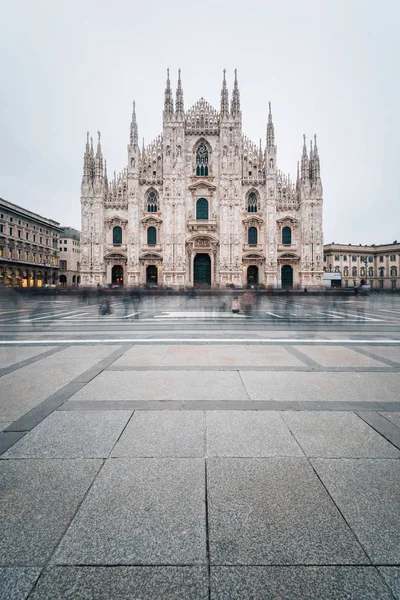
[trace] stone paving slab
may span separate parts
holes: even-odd
[[[33,357],[35,357],[48,351],[57,348],[54,346],[37,346],[23,347],[17,346],[15,347],[0,347],[0,368],[5,368]]]
[[[382,578],[374,567],[305,567],[301,566],[291,567],[269,567],[249,566],[247,567],[211,567],[211,600],[241,600],[245,599],[258,600],[387,600],[394,599]]]
[[[378,567],[379,571],[384,578],[387,584],[391,590],[396,600],[400,600],[400,567]]]
[[[70,346],[49,358],[51,359],[68,360],[86,360],[88,359],[97,362],[107,357],[115,351],[119,349],[121,345],[92,345],[88,346]]]
[[[253,411],[249,412],[231,411],[215,411],[206,413],[207,455],[211,457],[260,457],[283,456],[304,456],[302,451],[291,434],[280,414],[272,411],[260,413]]]
[[[25,600],[28,596],[40,573],[41,569],[33,567],[0,567],[0,600]]]
[[[170,346],[169,344],[150,344],[148,345],[135,345],[126,351],[123,356],[122,356],[113,363],[113,367],[128,366],[159,366],[162,360],[169,350]]]
[[[52,560],[56,564],[105,565],[206,564],[205,495],[205,482],[204,461],[200,459],[122,459],[112,458],[107,461],[81,506]]]
[[[160,411],[137,411],[132,418],[112,452],[112,456],[117,457],[203,457],[205,446],[205,419],[203,411],[170,411],[166,412]]]
[[[247,400],[248,396],[237,372],[223,372],[159,371],[151,373],[144,371],[125,372],[122,378],[119,372],[113,371],[102,373],[72,397],[70,401],[81,400],[94,400],[98,401],[107,400],[180,400],[184,399],[188,401],[195,400]]]
[[[44,572],[34,592],[28,600],[132,600],[208,600],[208,575],[206,567],[153,567],[53,567]]]
[[[395,362],[400,364],[400,346],[362,346],[360,343],[360,349],[371,352],[384,358]]]
[[[288,352],[286,348],[282,346],[256,346],[246,345],[242,346],[222,345],[208,346],[208,358],[210,366],[268,366],[277,367],[281,366],[294,367],[305,367],[304,363]]]
[[[0,566],[40,566],[46,563],[69,523],[88,488],[96,475],[101,463],[97,460],[0,460],[0,488],[2,492],[2,501],[0,505]]]
[[[290,374],[283,372],[240,371],[241,378],[251,400],[257,400],[290,401],[294,399],[298,401],[337,401],[338,399],[356,401],[377,401],[381,402],[398,401],[400,385],[400,373],[371,373],[367,372],[357,373],[353,372],[332,374],[317,372],[294,372]]]
[[[284,420],[287,424],[306,455],[310,457],[339,458],[400,458],[400,451],[395,448],[354,413],[342,412],[287,412],[282,415]]]
[[[6,375],[1,378],[0,393],[0,421],[13,421],[20,417],[82,373],[91,367],[97,362],[97,358],[89,359],[64,360],[50,357],[39,362],[22,368],[15,372]]]
[[[368,560],[352,533],[306,459],[295,458],[235,459],[216,458],[207,460],[207,469],[210,555],[211,565],[260,565],[277,564],[281,565],[308,564],[369,564]]]
[[[55,412],[50,415],[0,457],[4,458],[107,458],[122,431],[132,414],[132,411],[105,411],[97,412],[93,411],[81,412]]]
[[[300,351],[316,362],[325,367],[381,367],[386,365],[357,352],[350,348],[339,346],[328,347],[315,345],[316,346],[294,346],[294,348]]]
[[[11,425],[12,421],[7,421],[9,422],[0,422],[0,431],[2,431],[7,427],[10,425]]]
[[[394,424],[399,428],[400,428],[400,412],[386,412],[382,413],[382,416],[390,421]]]
[[[374,564],[400,564],[400,513],[399,509],[400,487],[400,461],[396,460],[364,459],[355,460],[351,459],[333,460],[323,459],[310,459],[313,465],[330,494]]]

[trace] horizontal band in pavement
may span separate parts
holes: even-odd
[[[391,373],[400,371],[400,365],[395,367],[347,367],[343,366],[337,367],[309,366],[255,366],[249,365],[223,366],[211,366],[207,365],[199,366],[190,366],[186,365],[170,366],[156,365],[158,366],[111,366],[103,370],[110,371],[215,371],[247,371],[286,372],[325,372],[334,373],[367,372],[378,373],[380,372]]]
[[[70,345],[91,344],[156,344],[160,343],[177,344],[215,344],[219,343],[224,344],[248,344],[257,345],[262,344],[275,345],[294,344],[299,345],[303,344],[334,345],[375,345],[396,346],[400,346],[400,340],[386,339],[331,339],[323,338],[319,339],[311,338],[264,338],[255,340],[254,338],[127,338],[77,339],[53,339],[47,338],[44,340],[0,340],[0,346],[31,345],[43,345],[66,344]]]
[[[248,400],[238,401],[160,401],[153,400],[149,401],[83,401],[67,401],[57,410],[66,411],[137,410],[234,410],[267,411],[275,410],[282,411],[359,411],[378,412],[387,410],[394,411],[400,411],[400,402],[383,403],[362,401],[357,402],[351,401],[255,401]]]

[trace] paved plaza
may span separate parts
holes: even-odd
[[[391,298],[334,304],[313,303],[303,298],[289,304],[276,300],[248,317],[221,310],[211,301],[193,307],[186,298],[143,301],[139,316],[126,317],[125,307],[116,300],[111,315],[100,318],[97,306],[77,304],[70,300],[51,304],[0,306],[0,600],[236,599],[307,600],[383,600],[400,598],[400,304]]]

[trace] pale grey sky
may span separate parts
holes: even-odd
[[[175,90],[177,69],[181,68],[186,110],[202,95],[219,110],[222,69],[226,68],[231,93],[234,67],[238,69],[244,132],[255,142],[265,138],[269,99],[272,107],[278,153],[278,167],[294,176],[301,153],[303,132],[309,137],[317,132],[324,192],[324,241],[360,244],[400,241],[400,204],[398,165],[400,159],[399,112],[400,1],[396,0],[294,0],[200,1],[74,0],[10,0],[3,5],[0,23],[2,90],[0,94],[0,197],[75,227],[80,227],[80,186],[87,129],[95,139],[98,128],[102,133],[102,142],[109,173],[126,166],[132,99],[136,100],[139,134],[148,144],[161,130],[166,68],[170,68]]]

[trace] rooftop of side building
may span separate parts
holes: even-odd
[[[30,218],[43,223],[55,229],[60,230],[60,223],[52,219],[47,218],[40,215],[13,203],[10,202],[0,197],[0,207],[12,211],[17,214],[25,218]]]

